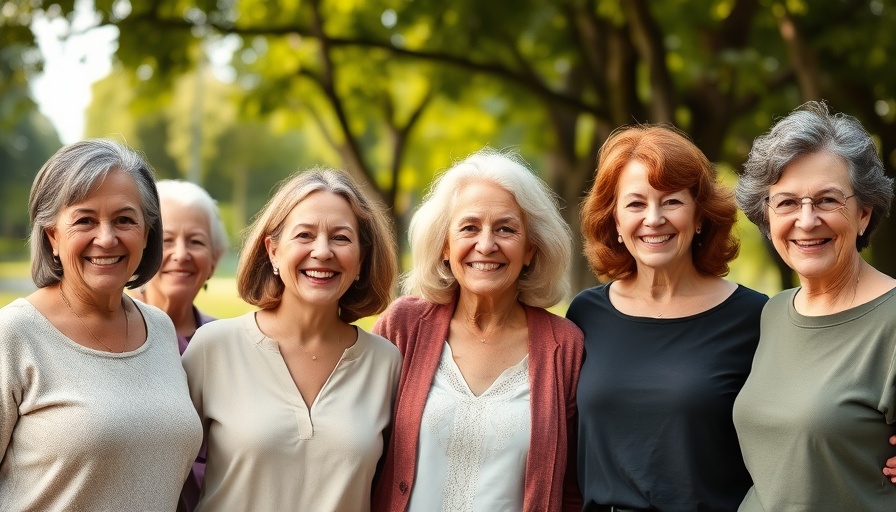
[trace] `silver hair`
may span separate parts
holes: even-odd
[[[858,120],[842,113],[831,114],[824,102],[811,101],[802,105],[778,122],[765,134],[755,139],[743,172],[735,189],[735,197],[738,205],[764,235],[770,236],[768,210],[765,203],[770,186],[777,182],[788,165],[800,157],[822,151],[826,151],[838,156],[847,164],[850,182],[855,192],[858,204],[862,207],[869,207],[872,211],[869,223],[864,233],[857,237],[856,248],[861,250],[869,245],[871,236],[883,218],[887,216],[894,196],[893,179],[885,176],[883,164],[871,137]]]
[[[165,199],[173,201],[181,205],[200,209],[209,221],[209,236],[214,262],[218,262],[228,248],[228,238],[220,214],[217,203],[203,187],[188,181],[167,179],[159,180],[156,184],[160,200]]]
[[[570,289],[568,271],[571,262],[572,240],[570,228],[561,216],[557,196],[528,166],[516,153],[484,148],[452,166],[437,178],[423,202],[413,216],[408,233],[412,258],[412,270],[405,275],[402,284],[403,292],[418,294],[430,302],[445,304],[455,299],[459,284],[443,261],[443,253],[448,237],[450,217],[459,190],[469,182],[484,181],[495,183],[512,194],[525,215],[527,234],[536,250],[528,268],[521,273],[518,283],[519,301],[528,305],[540,307],[551,307],[567,296]]]
[[[32,279],[37,287],[42,288],[59,282],[64,274],[61,264],[53,258],[52,247],[45,231],[56,224],[59,214],[64,208],[87,198],[94,186],[102,181],[111,171],[120,171],[132,177],[137,185],[143,214],[147,224],[147,244],[135,273],[127,283],[127,288],[136,288],[151,279],[161,265],[162,255],[162,234],[159,202],[153,170],[138,152],[120,143],[107,139],[89,139],[63,147],[48,160],[37,173],[31,189],[28,206],[32,228],[30,236]]]

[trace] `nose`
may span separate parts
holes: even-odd
[[[650,226],[655,226],[663,224],[665,221],[664,213],[660,205],[656,204],[651,204],[647,206],[645,214],[645,225]]]
[[[488,254],[493,252],[496,242],[495,237],[491,230],[482,230],[479,235],[477,239],[476,246],[476,250],[482,254]]]
[[[797,218],[795,223],[798,228],[805,230],[809,230],[816,226],[819,220],[818,213],[812,200],[812,198],[802,198],[799,210],[797,212]]]
[[[172,249],[172,258],[176,260],[181,260],[189,258],[189,252],[187,249],[187,241],[179,237],[175,241],[174,245]]]
[[[325,235],[320,235],[314,240],[310,256],[319,260],[325,260],[330,258],[333,254],[330,244],[329,238]]]
[[[107,248],[113,247],[117,245],[118,237],[116,228],[110,222],[101,222],[99,225],[97,234],[94,240],[95,244],[102,247]]]

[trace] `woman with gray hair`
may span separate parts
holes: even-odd
[[[569,289],[567,276],[571,255],[571,232],[559,213],[555,194],[515,155],[485,149],[454,165],[438,178],[411,221],[409,232],[413,268],[402,282],[405,293],[414,294],[397,300],[376,322],[373,330],[395,343],[404,356],[388,452],[374,496],[374,511],[581,510],[581,500],[575,478],[575,392],[582,359],[582,333],[571,322],[544,310],[562,300]]]
[[[0,510],[175,510],[179,492],[201,443],[200,421],[190,401],[185,374],[181,366],[171,320],[159,309],[130,300],[122,291],[147,283],[159,267],[162,251],[162,228],[152,170],[138,153],[112,140],[92,139],[61,148],[36,174],[29,200],[31,232],[31,274],[39,290],[0,309]]]
[[[780,256],[796,273],[801,285],[771,298],[762,312],[760,340],[750,374],[734,405],[734,420],[746,465],[755,483],[740,506],[740,511],[835,510],[896,511],[896,491],[880,468],[895,451],[886,442],[896,431],[896,281],[872,267],[859,255],[893,202],[893,180],[886,176],[871,137],[856,119],[842,114],[831,114],[824,103],[808,102],[791,113],[755,140],[736,192],[737,202],[747,215],[771,241]]]

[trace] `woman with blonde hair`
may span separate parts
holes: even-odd
[[[344,171],[318,169],[299,173],[283,182],[248,230],[236,273],[239,296],[261,309],[236,318],[207,323],[197,331],[183,357],[193,402],[202,420],[207,448],[207,465],[198,510],[277,510],[364,511],[369,509],[372,480],[382,453],[400,368],[400,355],[392,344],[349,323],[384,310],[391,298],[397,267],[392,229],[382,208],[364,195]]]

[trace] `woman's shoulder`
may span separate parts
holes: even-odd
[[[189,346],[197,345],[199,347],[203,347],[208,344],[212,344],[219,345],[246,338],[260,340],[263,336],[255,321],[255,312],[253,311],[236,317],[217,319],[199,326],[191,339]]]
[[[407,295],[398,298],[391,304],[383,314],[386,316],[422,316],[439,307],[439,306],[420,297],[411,295]]]
[[[379,356],[400,361],[400,354],[398,348],[391,342],[382,336],[367,331],[360,327],[356,326],[359,340],[364,340],[365,346]]]

